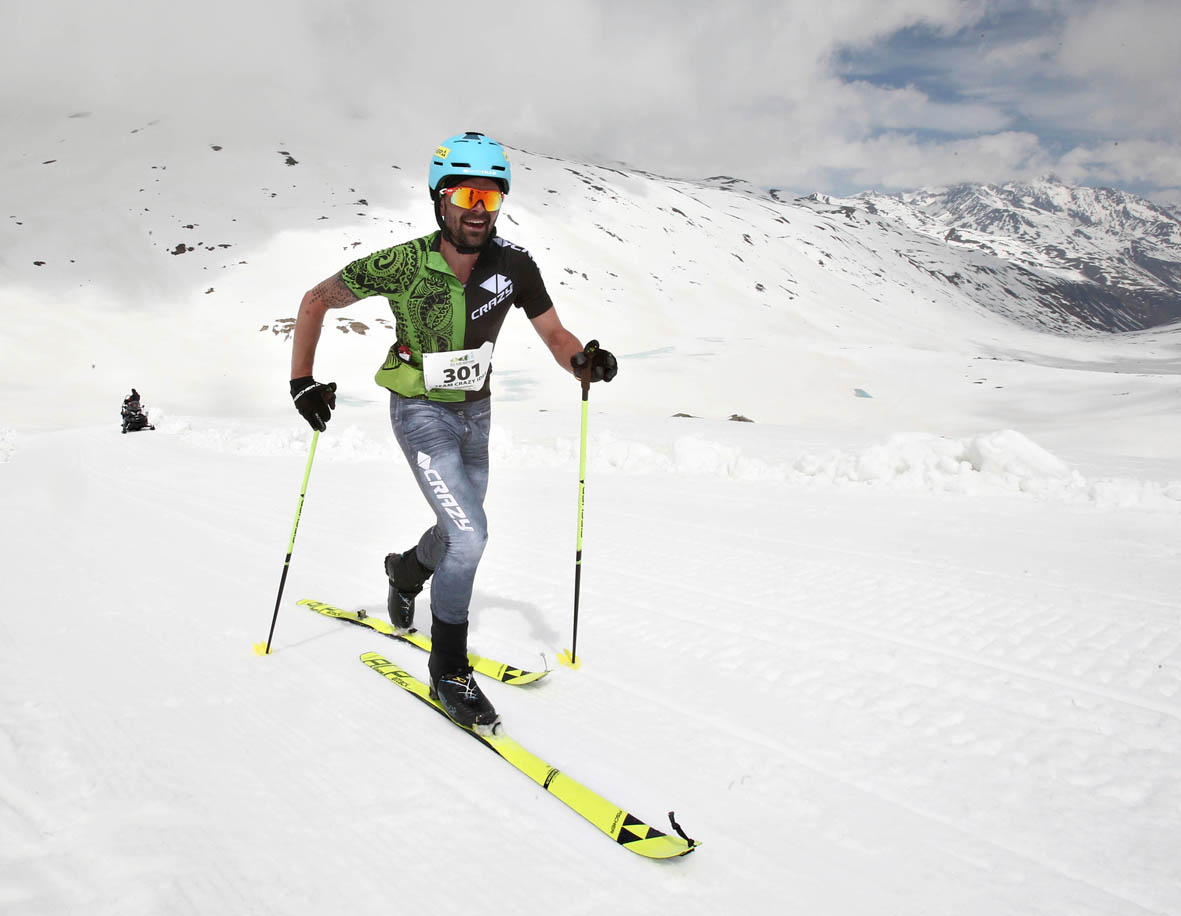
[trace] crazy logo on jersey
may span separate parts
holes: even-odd
[[[512,280],[498,273],[493,275],[479,285],[494,296],[489,302],[482,305],[471,313],[471,319],[475,320],[487,313],[512,296],[513,292]]]

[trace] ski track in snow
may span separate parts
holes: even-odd
[[[1041,498],[1008,487],[968,493],[645,472],[601,463],[589,479],[579,673],[559,669],[535,688],[491,687],[512,734],[545,759],[660,827],[666,809],[706,845],[683,862],[654,864],[630,858],[522,777],[365,669],[356,657],[370,648],[421,672],[425,655],[294,606],[305,595],[381,611],[380,553],[406,539],[405,484],[386,455],[323,461],[313,475],[271,659],[253,658],[248,645],[264,636],[303,459],[158,431],[152,439],[73,433],[33,436],[7,463],[22,540],[9,545],[13,563],[45,574],[17,580],[16,606],[33,610],[4,617],[0,757],[5,909],[14,913],[323,912],[325,907],[376,913],[402,869],[389,849],[413,836],[415,882],[443,880],[459,842],[479,846],[472,878],[516,899],[520,860],[551,879],[521,906],[568,893],[567,912],[598,911],[601,869],[622,877],[637,908],[719,913],[735,900],[780,905],[785,888],[811,912],[1174,913],[1181,898],[1172,852],[1181,840],[1175,815],[1181,800],[1181,627],[1173,610],[1176,512]],[[473,646],[527,666],[568,646],[573,479],[543,456],[495,464],[489,511],[498,522],[478,584]],[[363,515],[364,494],[385,494]]]
[[[1138,821],[1146,832],[1163,826],[1146,804],[1181,797],[1176,764],[1181,742],[1175,665],[1180,629],[1165,602],[1063,587],[1051,598],[1028,602],[1013,590],[1010,577],[973,572],[971,588],[964,588],[962,570],[945,569],[946,586],[924,569],[922,578],[900,575],[896,568],[862,570],[858,561],[874,559],[870,552],[817,551],[764,534],[757,542],[776,551],[744,551],[742,570],[775,570],[772,582],[745,585],[746,597],[717,604],[707,588],[672,577],[625,576],[623,592],[643,607],[615,626],[629,641],[655,645],[660,637],[649,620],[677,621],[677,651],[707,663],[713,683],[734,676],[726,695],[741,696],[741,682],[769,695],[763,704],[771,720],[774,710],[823,709],[825,723],[867,743],[872,754],[849,756],[847,746],[824,749],[824,740],[785,741],[726,712],[715,716],[667,699],[681,692],[666,683],[641,691],[646,704],[666,707],[679,719],[694,719],[721,735],[720,748],[744,742],[1012,854],[1052,872],[1154,912],[1151,876],[1139,875],[1124,862],[1111,869],[1048,850],[1041,832],[1063,814],[1056,806],[1071,795],[1100,798],[1112,811],[1128,809],[1112,822],[1111,855],[1119,853],[1118,837]],[[964,799],[933,796],[926,753],[948,760],[948,773],[971,767],[977,778],[1045,820],[1017,830],[1011,821],[994,822],[988,802],[975,813],[963,811]],[[733,620],[759,620],[771,633],[755,627],[746,645],[719,652],[704,615],[680,610],[697,604]],[[699,543],[683,534],[660,538],[661,549],[645,554],[656,565]],[[723,543],[744,533],[720,525],[716,508],[707,524],[687,524],[702,539]],[[733,555],[714,556],[710,571],[740,567]],[[752,665],[761,647],[770,653],[790,646],[782,656]],[[1164,676],[1152,684],[1136,663]],[[1095,823],[1081,820],[1072,828],[1096,833]],[[1128,777],[1123,767],[1134,773],[1156,773],[1151,781]],[[972,639],[973,631],[989,634],[987,639]]]

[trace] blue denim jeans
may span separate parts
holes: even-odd
[[[419,487],[435,515],[436,523],[421,536],[417,549],[420,563],[434,570],[431,589],[431,613],[444,622],[458,624],[467,621],[476,570],[488,539],[487,521],[483,506],[488,480],[488,446],[491,411],[490,398],[472,402],[448,403],[406,398],[391,393],[390,414],[393,431],[405,455]]]

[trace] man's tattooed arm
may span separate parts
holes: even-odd
[[[306,293],[301,302],[294,329],[292,355],[291,378],[299,378],[312,375],[315,353],[319,340],[325,314],[329,309],[345,307],[357,301],[357,297],[343,281],[340,272],[318,284]]]

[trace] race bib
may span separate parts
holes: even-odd
[[[453,351],[437,353],[423,353],[422,358],[424,383],[427,390],[478,390],[483,387],[491,367],[493,344],[490,340],[477,349]]]

